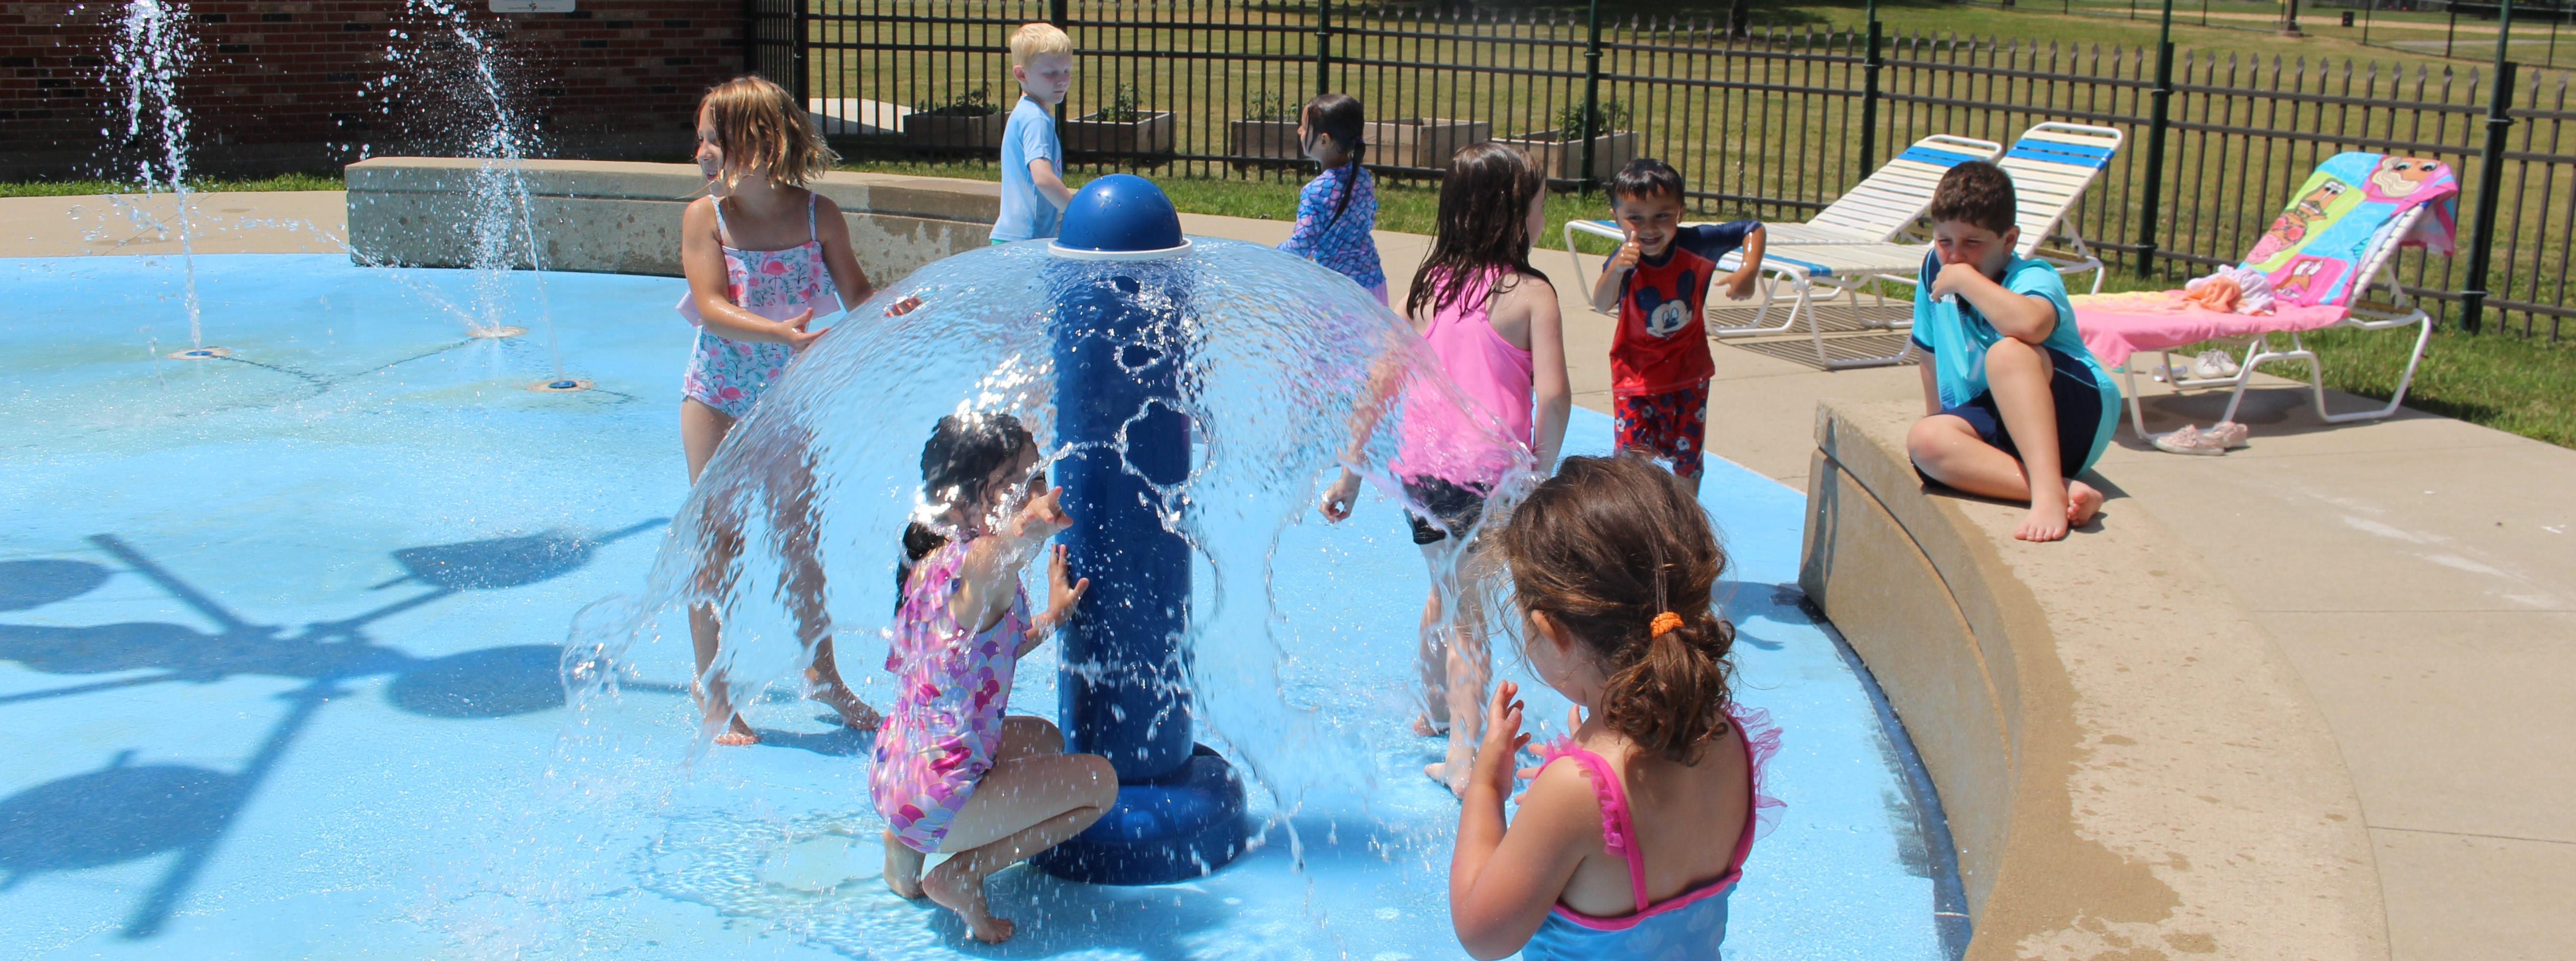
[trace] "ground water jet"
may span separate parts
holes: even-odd
[[[105,80],[119,92],[119,112],[125,139],[130,145],[151,138],[150,151],[137,161],[136,178],[146,192],[167,188],[172,193],[183,274],[183,307],[189,323],[192,349],[168,354],[171,359],[196,360],[231,356],[224,348],[207,348],[203,341],[193,250],[194,229],[190,218],[191,192],[187,183],[189,122],[187,110],[176,102],[176,85],[195,60],[194,40],[186,31],[187,12],[164,0],[130,0],[121,15]]]

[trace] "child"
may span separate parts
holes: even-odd
[[[1561,961],[1636,957],[1717,959],[1730,897],[1756,833],[1757,814],[1781,803],[1760,793],[1760,767],[1778,748],[1778,734],[1761,712],[1742,712],[1730,699],[1732,626],[1711,609],[1711,591],[1727,562],[1695,497],[1646,459],[1631,453],[1609,458],[1573,457],[1516,509],[1497,537],[1515,602],[1524,614],[1523,653],[1539,679],[1577,704],[1571,735],[1550,744],[1507,829],[1503,815],[1517,753],[1527,742],[1514,683],[1500,684],[1488,709],[1493,715],[1463,800],[1449,887],[1453,924],[1463,946],[1473,957]]]
[[[1386,280],[1372,234],[1377,207],[1372,176],[1360,165],[1367,145],[1363,139],[1364,115],[1360,102],[1344,94],[1327,94],[1315,98],[1302,109],[1297,133],[1305,155],[1319,162],[1323,172],[1302,188],[1293,235],[1278,248],[1317,262],[1348,277],[1387,304]]]
[[[1063,152],[1050,110],[1066,98],[1075,71],[1070,37],[1050,23],[1032,22],[1019,27],[1007,41],[1012,57],[1011,75],[1024,92],[1009,116],[1001,148],[1002,183],[999,215],[990,235],[992,244],[1056,236],[1060,219],[1074,192],[1062,182]]]
[[[1913,427],[1907,440],[1910,458],[1926,478],[1974,495],[2031,503],[2031,510],[2014,533],[2019,540],[2052,541],[2091,521],[2104,500],[2101,491],[2074,478],[2101,456],[2116,424],[2120,395],[2081,340],[2062,280],[2052,264],[2015,255],[2017,195],[2007,174],[1988,162],[1955,165],[1939,182],[1929,213],[1934,222],[1934,250],[1922,269],[1914,311],[1913,346],[1925,355],[1920,367],[1928,416]]]
[[[1021,570],[1051,536],[1071,524],[1058,505],[1061,488],[1048,489],[1031,435],[1009,414],[944,416],[924,449],[922,464],[930,516],[955,539],[916,521],[905,534],[908,575],[886,668],[897,676],[898,698],[878,738],[868,784],[877,811],[886,818],[884,876],[890,889],[907,898],[926,896],[958,913],[976,940],[996,943],[1011,938],[1015,925],[989,913],[983,886],[988,875],[1077,835],[1104,814],[1117,799],[1117,777],[1105,757],[1063,753],[1063,739],[1054,725],[1035,717],[1005,717],[1017,660],[1045,641],[1087,589],[1088,579],[1067,585],[1065,547],[1050,552],[1048,609],[1032,619],[1018,581]],[[955,854],[924,878],[925,854]]]
[[[1419,663],[1427,707],[1414,724],[1416,734],[1450,736],[1446,761],[1425,766],[1425,774],[1463,791],[1483,718],[1480,712],[1489,665],[1478,610],[1456,611],[1456,630],[1441,636],[1442,594],[1456,595],[1457,548],[1481,517],[1485,499],[1516,460],[1515,443],[1532,451],[1540,471],[1551,465],[1561,444],[1571,407],[1558,302],[1552,285],[1527,260],[1531,244],[1544,228],[1544,176],[1515,150],[1489,142],[1458,151],[1442,185],[1433,244],[1408,293],[1407,315],[1444,372],[1474,408],[1462,411],[1437,390],[1416,389],[1409,398],[1393,469],[1411,503],[1411,534],[1431,567],[1434,583],[1423,613]],[[1320,511],[1333,522],[1347,517],[1360,480],[1348,465],[1324,497]],[[1362,464],[1362,450],[1381,405],[1367,404],[1344,464]]]
[[[1739,301],[1752,296],[1764,248],[1763,225],[1752,220],[1682,227],[1683,184],[1676,170],[1658,159],[1640,158],[1627,165],[1611,182],[1612,213],[1627,237],[1598,280],[1592,299],[1595,308],[1619,317],[1611,348],[1616,446],[1665,459],[1695,493],[1701,483],[1709,383],[1715,371],[1703,323],[1706,289],[1724,255],[1742,248],[1742,265],[1726,278],[1726,296]]]
[[[825,333],[808,329],[828,291],[834,311],[864,302],[875,290],[857,262],[838,206],[803,187],[838,160],[811,128],[807,113],[782,87],[748,74],[716,86],[701,101],[695,159],[709,182],[710,192],[684,209],[681,259],[689,288],[676,307],[699,330],[683,382],[681,424],[688,475],[693,486],[730,429],[784,373],[796,353]],[[807,458],[796,451],[759,461],[771,473],[773,525],[785,547],[781,591],[794,605],[799,638],[815,656],[806,674],[814,696],[833,707],[848,727],[875,728],[879,717],[849,689],[837,672],[810,517],[810,476]],[[747,746],[759,738],[733,710],[725,683],[708,683],[707,674],[718,650],[720,622],[712,602],[691,606],[691,629],[708,725],[731,722],[715,743]],[[741,552],[740,519],[715,506],[730,498],[708,497],[711,551],[700,567],[700,591],[707,597],[725,593],[724,572]],[[918,302],[908,300],[886,311],[898,315]]]

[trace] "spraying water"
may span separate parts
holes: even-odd
[[[149,142],[152,149],[137,159],[136,178],[146,192],[167,189],[174,195],[184,281],[184,308],[189,327],[191,349],[179,356],[205,356],[193,251],[188,164],[189,117],[176,98],[176,84],[194,62],[196,44],[187,29],[188,15],[182,5],[158,0],[129,0],[121,16],[105,79],[119,93],[118,108],[124,136],[128,143]]]
[[[537,132],[510,95],[510,59],[496,38],[472,21],[469,8],[444,0],[407,0],[406,11],[425,25],[419,45],[405,29],[393,28],[388,56],[399,67],[392,80],[436,87],[436,95],[452,99],[454,126],[442,131],[465,156],[480,159],[468,190],[471,267],[477,276],[473,308],[468,316],[469,332],[478,337],[506,337],[521,331],[501,323],[512,306],[532,300],[546,334],[551,376],[545,383],[570,383],[564,374],[559,338],[554,327],[524,161],[540,147]],[[532,295],[514,290],[510,274],[524,265],[533,279]]]

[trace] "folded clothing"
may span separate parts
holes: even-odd
[[[2220,267],[2210,275],[2189,281],[2180,297],[2205,309],[2251,315],[2265,315],[2274,312],[2274,299],[2270,279],[2262,272],[2242,266]]]

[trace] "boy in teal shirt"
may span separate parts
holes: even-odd
[[[1021,26],[1009,37],[1013,77],[1023,91],[1008,118],[1000,154],[1002,181],[998,216],[989,238],[997,243],[1057,236],[1061,215],[1074,193],[1063,182],[1063,152],[1050,110],[1067,96],[1075,68],[1070,37],[1049,23],[1035,22]]]
[[[1908,455],[1924,477],[1970,494],[2032,504],[2014,535],[2021,540],[2052,541],[2091,521],[2104,500],[2101,491],[2074,478],[2100,458],[2115,427],[2120,394],[2081,340],[2063,282],[2052,264],[2017,256],[2016,196],[2009,176],[1989,162],[1967,162],[1953,167],[1939,183],[1930,209],[1935,241],[1917,287],[1913,342],[1924,355],[1921,366],[1927,414],[1908,434]]]

